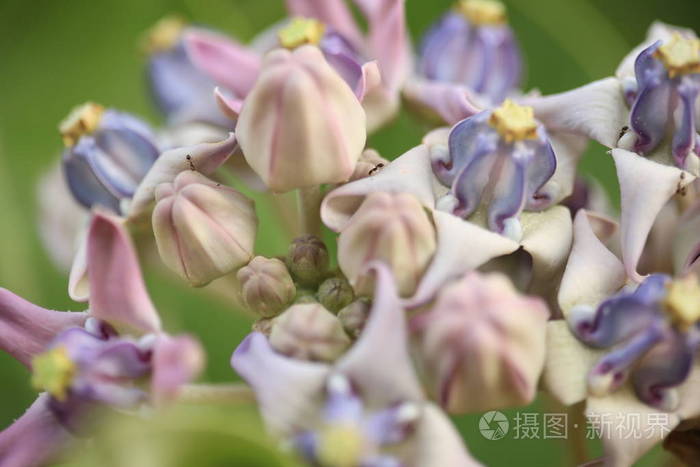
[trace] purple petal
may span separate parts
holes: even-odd
[[[471,117],[481,111],[480,106],[475,103],[475,96],[466,86],[450,83],[422,80],[412,80],[407,83],[403,90],[403,94],[408,101],[420,110],[432,114],[436,114],[445,124],[452,125],[466,118]]]
[[[370,418],[365,422],[364,430],[373,441],[379,445],[394,444],[404,441],[414,430],[420,415],[420,409],[418,405],[409,402],[396,405],[372,414]]]
[[[656,42],[642,51],[637,57],[634,63],[635,78],[636,78],[639,90],[657,82],[659,78],[665,75],[666,71],[663,65],[658,59],[654,58],[654,54],[661,44],[661,40]]]
[[[96,152],[102,153],[93,137],[82,137],[76,145],[65,150],[63,154],[63,170],[67,185],[76,201],[87,208],[94,206],[102,206],[116,213],[120,213],[120,198],[109,189],[101,179],[97,177],[90,162]],[[101,157],[107,157],[103,153]]]
[[[693,352],[682,335],[674,334],[669,336],[661,343],[657,345],[648,353],[633,372],[631,376],[636,394],[642,401],[652,406],[668,410],[675,409],[673,397],[668,391],[686,380],[691,368],[693,360]]]
[[[495,152],[496,136],[486,122],[489,117],[490,112],[483,112],[472,117],[463,120],[454,126],[450,132],[448,140],[449,154],[449,162],[438,161],[432,160],[433,172],[445,186],[451,186],[455,182],[455,177],[477,157],[485,152]]]
[[[640,88],[637,98],[630,115],[630,126],[638,136],[635,146],[635,151],[645,154],[656,148],[663,138],[670,118],[670,110],[669,106],[671,95],[671,86],[670,81],[659,79],[650,79],[645,88]]]
[[[331,368],[324,364],[296,360],[277,353],[272,349],[264,335],[254,332],[246,337],[238,346],[231,358],[231,365],[246,381],[254,390],[262,416],[269,428],[278,434],[288,435],[301,428],[309,428],[317,414],[317,405]]]
[[[89,228],[87,241],[88,277],[90,284],[90,312],[92,316],[117,326],[125,326],[139,333],[156,332],[160,330],[160,319],[147,293],[139,265],[137,255],[129,234],[119,219],[99,213],[95,213]]]
[[[472,80],[466,79],[462,73],[474,73],[476,67],[467,67],[468,62],[474,52],[475,48],[470,46],[472,36],[470,24],[459,14],[449,13],[441,18],[427,33],[424,38],[421,49],[421,61],[418,67],[424,76],[431,80],[464,84],[469,86]]]
[[[151,387],[156,403],[173,400],[176,396],[180,387],[194,379],[201,371],[204,365],[204,353],[199,342],[188,336],[182,336],[172,337],[163,335],[159,337],[154,346],[152,361],[152,373]]]
[[[492,103],[499,103],[518,87],[521,79],[522,69],[522,61],[519,49],[511,30],[504,28],[498,31],[493,31],[496,37],[491,37],[489,43],[493,43],[492,47],[494,47],[490,76],[484,83],[480,92],[490,97]]]
[[[467,218],[477,209],[484,193],[489,185],[493,185],[493,180],[491,174],[495,166],[508,157],[495,152],[495,148],[491,146],[485,146],[477,153],[475,153],[469,164],[465,166],[455,179],[451,188],[451,194],[457,199],[457,204],[451,212],[456,215],[462,218]]]
[[[557,168],[557,158],[551,145],[545,135],[543,138],[534,145],[534,149],[531,160],[527,163],[526,174],[526,208],[529,210],[540,210],[546,207],[554,200],[547,195],[539,192],[553,176]]]
[[[506,229],[505,220],[517,217],[524,207],[526,199],[525,174],[526,166],[527,162],[514,154],[512,155],[500,156],[503,158],[497,174],[492,172],[488,175],[496,179],[492,193],[492,200],[488,212],[488,224],[490,229],[503,234]]]
[[[700,89],[700,83],[696,83],[689,79],[684,79],[678,87],[678,92],[682,114],[680,118],[680,124],[676,126],[676,131],[673,137],[672,148],[673,155],[677,166],[684,169],[686,165],[686,158],[694,147],[697,134],[696,125],[696,112],[695,105]]]
[[[29,302],[5,289],[0,289],[0,349],[10,354],[20,362],[29,367],[32,359],[35,355],[44,351],[55,336],[65,329],[82,326],[87,318],[87,313],[77,313],[53,311],[42,308]]]
[[[35,401],[25,413],[11,425],[0,433],[0,467],[38,467],[45,464],[53,458],[66,443],[70,440],[70,436],[58,422],[48,406],[49,396],[43,392]]]

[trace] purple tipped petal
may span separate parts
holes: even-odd
[[[499,35],[495,38],[490,38],[494,48],[490,75],[482,87],[481,92],[490,97],[493,103],[499,103],[509,95],[519,85],[522,72],[522,62],[520,52],[517,44],[510,30],[503,29]]]
[[[449,158],[448,163],[441,161],[432,161],[433,170],[435,174],[444,185],[449,186],[453,184],[456,176],[478,156],[486,152],[495,152],[496,141],[486,122],[489,116],[487,111],[469,118],[465,119],[453,127],[448,136]]]
[[[693,360],[693,350],[687,344],[683,336],[677,334],[673,334],[666,337],[663,342],[655,346],[642,360],[637,368],[633,371],[631,376],[635,391],[640,400],[652,406],[668,410],[673,410],[677,402],[669,391],[684,382],[690,372]]]
[[[45,393],[40,395],[25,413],[11,425],[0,433],[0,467],[37,467],[47,464],[70,439],[70,435],[58,422],[49,408],[49,396]]]
[[[475,153],[468,165],[466,165],[455,179],[451,188],[451,192],[457,200],[457,204],[452,212],[459,217],[465,218],[469,216],[477,209],[487,187],[493,183],[491,176],[493,171],[506,158],[496,152],[494,147],[482,147],[480,151]]]
[[[637,57],[634,64],[635,77],[637,81],[637,85],[639,89],[645,88],[649,85],[654,85],[660,77],[666,74],[663,64],[658,60],[654,58],[654,54],[661,44],[661,40],[656,42],[641,52]]]
[[[65,329],[82,326],[87,318],[87,313],[77,313],[53,311],[42,308],[27,301],[5,289],[0,289],[0,349],[10,354],[20,362],[29,367],[33,356],[44,351],[54,337]]]
[[[125,326],[139,333],[156,332],[160,331],[160,319],[147,293],[138,262],[138,258],[130,237],[121,221],[111,216],[95,213],[88,232],[87,248],[88,268],[88,277],[90,284],[90,311],[92,316],[118,326]]]
[[[650,80],[646,87],[641,88],[630,114],[630,125],[638,136],[635,146],[637,152],[644,154],[649,152],[659,145],[665,133],[670,114],[669,104],[671,95],[671,86],[669,82],[660,79]]]
[[[540,189],[552,178],[557,168],[557,158],[551,145],[545,136],[542,140],[537,143],[534,149],[531,161],[527,164],[526,175],[526,208],[530,210],[540,210],[546,207],[553,201],[549,196],[540,193]]]
[[[188,336],[179,336],[175,337],[165,336],[160,336],[154,346],[152,361],[152,378],[151,382],[153,395],[157,403],[174,399],[182,385],[194,379],[201,371],[204,365],[204,353],[198,341]]]
[[[447,82],[457,82],[468,85],[472,84],[461,76],[464,72],[475,73],[474,69],[469,69],[466,62],[475,51],[473,47],[469,48],[471,27],[460,14],[449,13],[444,16],[428,31],[423,40],[421,51],[421,60],[419,64],[420,72],[426,77],[431,80]]]
[[[299,429],[305,423],[312,424],[317,410],[316,405],[330,371],[330,367],[324,364],[296,360],[277,353],[272,349],[264,335],[254,332],[244,339],[232,355],[231,365],[246,381],[254,389],[261,413],[268,427],[279,434],[287,435]]]
[[[685,168],[686,164],[686,159],[695,145],[695,138],[697,137],[696,122],[696,112],[695,105],[700,89],[700,83],[697,83],[690,79],[684,79],[678,87],[678,93],[680,100],[681,113],[680,124],[676,126],[676,131],[673,137],[672,150],[676,165],[681,168]]]

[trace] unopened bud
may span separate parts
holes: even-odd
[[[328,271],[329,261],[328,252],[326,246],[318,237],[311,235],[305,235],[294,239],[288,248],[287,265],[292,275],[301,285],[308,286],[314,286],[320,283]]]
[[[415,290],[434,253],[436,246],[435,228],[424,208],[414,196],[404,193],[396,194],[392,193],[376,192],[368,196],[340,234],[338,241],[338,260],[341,269],[359,293],[369,293],[373,290],[372,281],[365,273],[368,263],[374,260],[384,261],[390,267],[396,279],[399,291],[402,296],[411,295]]]
[[[236,135],[247,162],[271,190],[280,192],[327,183],[337,183],[349,180],[366,141],[365,113],[353,91],[337,72],[328,64],[321,51],[316,46],[304,45],[292,51],[280,49],[268,53],[255,85],[245,100],[236,128]]]
[[[201,286],[248,263],[252,255],[257,225],[254,203],[238,191],[214,182],[195,171],[186,171],[179,174],[172,183],[164,183],[158,186],[155,193],[157,203],[152,216],[154,232],[159,253],[165,264],[194,286]]]
[[[337,317],[332,314],[321,305],[317,304],[299,304],[292,306],[274,320],[269,338],[270,344],[276,351],[291,357],[305,360],[320,361],[333,361],[343,353],[350,345],[350,341]]]
[[[333,277],[324,281],[319,287],[317,295],[320,303],[329,310],[336,314],[338,312],[344,307],[350,304],[354,298],[354,292],[352,287],[346,279],[341,277]]]
[[[353,338],[357,338],[363,329],[368,318],[371,308],[370,301],[366,298],[359,298],[342,309],[338,314],[338,318],[349,336]]]
[[[420,356],[432,394],[448,412],[455,413],[466,413],[529,404],[536,394],[538,380],[544,364],[546,323],[549,316],[548,310],[542,299],[520,295],[507,277],[500,274],[483,275],[474,271],[441,290],[433,309],[415,316],[412,326],[416,330]]]
[[[296,289],[292,279],[284,263],[278,259],[256,256],[249,264],[238,271],[237,276],[241,286],[241,293],[243,301],[250,310],[265,318],[276,316],[293,300],[296,293]]]

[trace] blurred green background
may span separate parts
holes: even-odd
[[[160,123],[147,95],[143,73],[144,58],[137,47],[142,32],[167,13],[180,13],[191,20],[212,26],[246,40],[284,15],[282,0],[137,0],[103,1],[71,0],[0,0],[0,285],[46,307],[58,309],[80,309],[66,297],[66,276],[53,267],[37,236],[35,186],[38,177],[58,158],[61,146],[55,126],[74,105],[91,100],[142,115],[155,124]],[[585,0],[508,0],[509,16],[527,60],[526,90],[537,86],[544,94],[566,90],[612,74],[622,56],[642,39],[649,24],[655,19],[700,30],[700,3],[696,0],[639,0],[635,1]],[[186,330],[199,336],[208,350],[209,364],[204,380],[227,381],[235,378],[227,363],[232,350],[249,329],[250,321],[223,303],[150,270],[146,276],[154,300],[172,331]],[[508,465],[516,458],[521,465],[568,465],[565,441],[486,440],[477,432],[477,415],[456,419],[474,455],[490,465]],[[0,355],[0,425],[4,426],[20,414],[35,396],[25,369],[5,355]],[[394,123],[371,138],[370,144],[391,159],[418,142],[426,128],[407,115],[401,115]],[[415,39],[452,3],[448,0],[407,0],[409,27]],[[584,172],[596,174],[617,200],[613,166],[602,147],[592,145],[582,163]],[[284,240],[271,225],[264,226],[266,242],[262,247],[266,253],[283,254]],[[662,456],[658,449],[644,460],[644,465],[658,465]],[[523,411],[540,410],[545,401]]]

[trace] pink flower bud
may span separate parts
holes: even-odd
[[[380,260],[388,264],[394,274],[400,294],[407,297],[414,292],[436,249],[436,236],[434,226],[425,209],[415,197],[409,194],[376,192],[368,196],[340,234],[338,241],[338,258],[340,267],[358,293],[369,293],[373,290],[371,281],[363,275],[368,263],[374,260]]]
[[[360,103],[350,87],[327,62],[318,48],[308,45],[291,51],[283,49],[274,50],[266,56],[259,78],[244,103],[236,128],[236,135],[247,162],[271,190],[280,192],[327,183],[336,183],[348,180],[364,147],[366,136],[365,115]]]
[[[338,357],[349,347],[351,342],[338,318],[318,303],[306,303],[292,306],[274,320],[272,326],[269,338],[270,345],[278,352],[294,358],[316,361],[333,361]]]
[[[243,301],[249,309],[264,318],[276,316],[293,300],[296,293],[296,288],[288,270],[284,263],[278,259],[256,256],[249,264],[238,271],[237,276],[241,286],[241,293]]]
[[[413,319],[412,328],[417,331],[416,340],[424,369],[433,396],[451,413],[482,411],[526,404],[532,401],[536,393],[538,379],[544,364],[545,348],[545,330],[549,312],[542,299],[520,295],[506,276],[494,273],[485,275],[472,271],[459,280],[447,286],[439,293],[436,304],[430,311],[418,315]]]
[[[254,203],[236,190],[216,183],[195,171],[180,172],[173,182],[160,184],[155,190],[156,204],[152,219],[154,232],[159,253],[164,263],[194,286],[201,286],[244,265],[251,260],[257,225]]]

